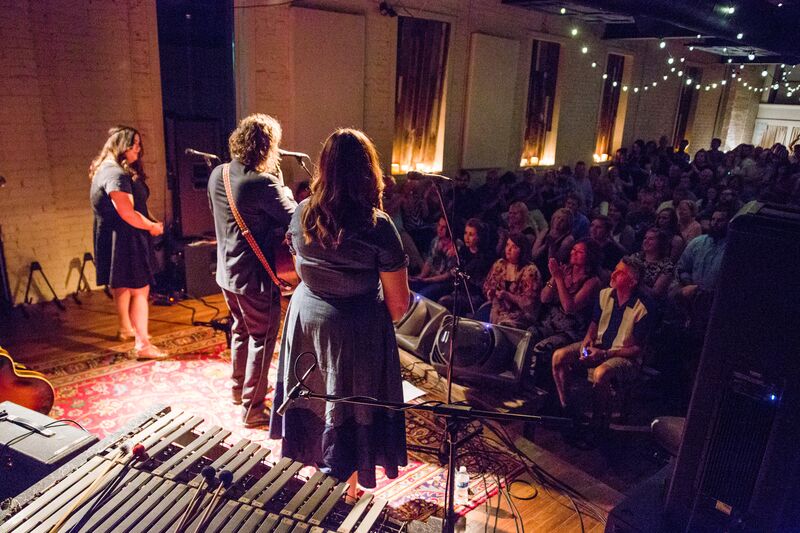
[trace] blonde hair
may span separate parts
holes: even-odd
[[[363,132],[353,129],[337,129],[327,138],[320,155],[318,169],[311,183],[311,195],[302,216],[303,235],[306,242],[316,241],[324,247],[338,247],[346,234],[377,224],[377,211],[383,209],[382,198],[384,183],[377,152],[372,142]]]

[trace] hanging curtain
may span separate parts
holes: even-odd
[[[679,97],[677,114],[675,126],[673,134],[673,148],[678,149],[681,141],[686,138],[687,133],[690,129],[689,124],[696,92],[692,84],[681,84],[681,89]],[[702,70],[695,67],[686,67],[686,78],[694,80],[693,83],[700,83],[702,76]]]
[[[787,141],[791,145],[787,145],[787,148],[791,151],[794,144],[800,143],[800,127],[793,127]]]
[[[547,133],[552,130],[553,110],[555,97],[560,46],[558,43],[534,40],[532,51],[528,98],[526,116],[526,126],[522,158],[530,160],[534,157],[537,162],[541,160],[544,154]]]
[[[607,76],[604,82],[601,103],[600,118],[597,131],[596,154],[608,154],[609,158],[613,157],[612,146],[614,135],[614,130],[621,91],[624,65],[624,56],[609,53],[606,71]]]
[[[766,148],[770,148],[777,142],[782,143],[786,142],[785,138],[788,130],[786,126],[767,125],[765,130],[759,143],[759,146]]]
[[[449,35],[449,23],[408,17],[399,17],[398,31],[395,121],[392,162],[402,170],[415,169],[419,164],[432,168],[435,158],[443,93]]]

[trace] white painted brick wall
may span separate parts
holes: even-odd
[[[8,185],[0,191],[0,217],[12,294],[19,303],[25,290],[30,262],[39,261],[60,298],[77,287],[77,272],[71,269],[92,246],[92,216],[89,201],[88,164],[105,140],[107,128],[118,123],[129,123],[142,131],[146,148],[145,166],[151,179],[151,208],[158,217],[164,217],[164,147],[155,5],[155,0],[122,0],[99,2],[67,0],[0,1],[0,116],[0,171],[8,180]],[[37,288],[49,299],[47,287],[40,281],[32,292],[36,300]],[[90,268],[88,277],[92,282],[95,274]]]

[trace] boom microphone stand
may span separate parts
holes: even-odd
[[[316,365],[316,361],[305,373],[298,383],[292,388],[283,404],[276,410],[282,416],[291,403],[300,398],[319,400],[329,402],[371,406],[398,411],[412,410],[430,412],[437,416],[447,417],[446,428],[447,474],[445,496],[445,518],[442,524],[442,533],[453,533],[457,519],[454,509],[455,465],[458,447],[475,437],[480,432],[473,432],[458,440],[458,433],[465,424],[472,420],[520,421],[534,423],[549,427],[562,428],[572,426],[572,420],[566,418],[494,412],[474,409],[468,405],[448,404],[431,405],[394,402],[385,402],[366,397],[341,397],[313,392],[305,386],[304,381]]]
[[[453,278],[453,289],[452,320],[450,326],[450,342],[448,348],[448,356],[446,378],[446,404],[452,404],[452,387],[456,340],[457,340],[460,305],[460,290],[462,286],[473,315],[475,311],[467,282],[469,277],[463,270],[459,253],[456,248],[456,266],[450,270]],[[435,188],[439,205],[454,247],[456,238],[453,233],[451,223],[444,202],[440,182],[445,181],[451,181],[450,178],[436,174],[409,172],[409,179],[431,179]],[[439,448],[427,447],[416,447],[417,450],[434,454],[443,463],[447,457],[447,435],[445,435]],[[477,430],[473,435],[464,436],[464,442],[481,431]],[[453,193],[453,218],[455,214],[455,205],[456,197]],[[445,433],[449,432],[449,427],[445,429]]]

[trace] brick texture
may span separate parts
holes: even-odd
[[[105,140],[108,127],[120,123],[131,124],[141,130],[146,150],[145,167],[151,179],[151,211],[163,218],[165,204],[163,127],[156,25],[155,1],[131,0],[102,1],[33,0],[2,3],[0,10],[0,119],[0,171],[8,180],[8,185],[0,191],[0,219],[12,294],[17,304],[23,299],[30,262],[39,261],[60,298],[77,288],[77,269],[84,252],[92,251],[92,216],[88,198],[88,165]],[[46,285],[37,278],[31,292],[34,301],[41,297],[50,298]],[[94,271],[89,267],[87,276],[93,283]]]

